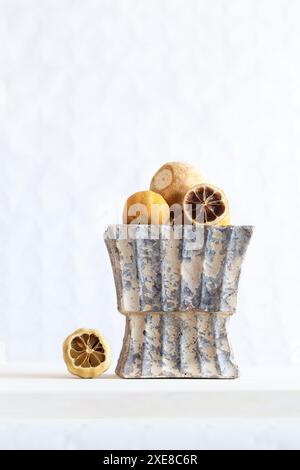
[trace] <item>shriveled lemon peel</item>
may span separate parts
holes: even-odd
[[[78,329],[68,336],[63,343],[63,354],[66,365],[70,373],[78,376],[82,378],[94,378],[101,375],[110,367],[111,361],[111,353],[109,345],[103,336],[98,330],[92,329]]]
[[[196,224],[211,225],[230,225],[230,215],[228,201],[224,192],[224,191],[209,183],[203,183],[195,186],[187,192],[184,198],[184,214],[187,220]]]

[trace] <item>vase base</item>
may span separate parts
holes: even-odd
[[[143,312],[128,314],[126,318],[126,326],[122,349],[116,370],[116,374],[123,378],[182,378],[215,379],[233,379],[238,377],[238,369],[233,359],[233,355],[227,337],[227,326],[229,317],[221,313],[210,313],[198,311],[191,312],[152,312],[148,313]]]
[[[239,377],[239,372],[237,367],[233,374],[225,375],[223,374],[211,376],[207,375],[186,375],[182,374],[174,375],[168,375],[164,373],[160,375],[142,375],[138,374],[134,375],[128,375],[117,369],[115,370],[116,376],[117,374],[120,378],[129,379],[204,379],[208,380],[219,379],[230,380],[235,379]]]

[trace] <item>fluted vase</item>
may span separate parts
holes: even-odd
[[[239,279],[241,267],[253,230],[252,226],[204,226],[200,227],[186,226],[112,225],[107,228],[104,237],[111,261],[116,289],[118,309],[126,318],[126,324],[123,345],[116,370],[118,375],[125,378],[156,378],[160,377],[195,378],[234,378],[238,376],[238,371],[229,342],[227,328],[230,316],[235,313]]]

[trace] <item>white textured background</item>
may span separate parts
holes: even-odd
[[[243,269],[237,315],[231,321],[232,342],[240,366],[271,364],[300,364],[299,264],[300,106],[300,2],[296,0],[50,0],[0,0],[0,340],[5,341],[9,360],[61,362],[61,342],[68,333],[80,326],[99,327],[110,341],[116,359],[121,345],[124,318],[117,313],[112,274],[102,235],[106,225],[119,221],[125,196],[148,187],[151,176],[164,161],[183,160],[198,165],[210,180],[225,189],[230,200],[233,224],[255,224],[256,230]]]

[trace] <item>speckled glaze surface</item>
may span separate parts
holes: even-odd
[[[252,226],[214,226],[198,228],[191,227],[145,226],[114,225],[108,227],[104,236],[113,269],[119,311],[126,316],[126,326],[123,344],[116,371],[119,376],[128,378],[153,377],[236,378],[238,373],[227,337],[227,326],[230,315],[235,312],[239,277],[242,262],[253,231]]]

